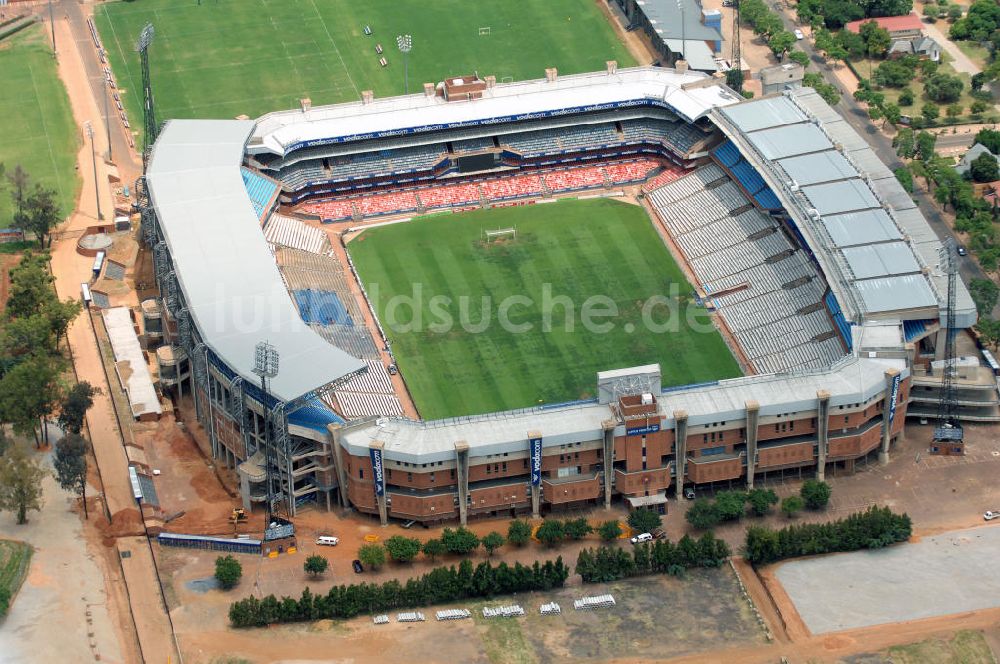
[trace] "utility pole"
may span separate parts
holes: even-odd
[[[412,49],[412,37],[408,34],[397,36],[397,45],[403,56],[404,64],[404,94],[408,94],[408,55]]]
[[[54,27],[54,17],[52,0],[49,0],[48,5],[50,24],[52,44],[53,57],[57,57],[56,42],[55,32]]]
[[[110,162],[113,160],[112,151],[112,142],[110,132],[110,119],[109,100],[111,93],[107,81],[105,80],[103,89],[105,98],[104,108],[106,129],[108,149],[107,152],[107,161]]]
[[[90,121],[86,121],[84,124],[85,131],[90,139],[92,148],[93,173],[95,182],[95,198],[97,210],[97,216],[98,220],[104,220],[100,205],[99,185],[96,162],[96,147],[94,141],[94,131]]]

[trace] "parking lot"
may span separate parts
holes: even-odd
[[[1000,575],[996,575],[996,552],[1000,546],[1000,527],[990,525],[924,538],[917,542],[875,551],[865,551],[787,562],[778,567],[776,574],[810,632],[819,633],[913,620],[1000,606]]]

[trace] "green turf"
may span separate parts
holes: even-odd
[[[114,2],[97,6],[97,24],[120,86],[127,90],[126,103],[135,127],[140,127],[141,72],[133,44],[145,23],[153,22],[156,34],[149,54],[158,118],[231,118],[243,113],[255,117],[270,111],[296,107],[300,98],[309,96],[316,105],[359,99],[359,90],[372,89],[378,97],[403,93],[404,86],[403,62],[394,39],[400,33],[412,34],[413,49],[409,57],[409,91],[421,91],[423,82],[438,82],[451,75],[473,73],[518,79],[541,78],[546,67],[555,66],[564,74],[601,69],[609,58],[626,67],[635,63],[593,0],[203,0],[200,6],[193,0],[144,0],[132,3]],[[380,43],[390,64],[382,69],[374,49]],[[479,37],[479,27],[491,27],[491,35]],[[372,37],[362,34],[366,23],[374,29]]]
[[[0,540],[0,618],[6,615],[13,598],[17,593],[26,576],[33,549],[26,543],[9,540]]]
[[[31,181],[55,190],[61,210],[66,216],[73,210],[81,179],[75,173],[76,155],[79,144],[67,94],[56,72],[56,66],[42,26],[38,24],[0,42],[0,163],[5,164],[8,175],[18,163],[31,176]],[[11,226],[13,211],[9,188],[0,186],[0,227]]]
[[[350,243],[349,250],[390,339],[397,361],[422,417],[432,419],[594,397],[597,371],[660,362],[665,386],[739,376],[739,367],[716,330],[696,331],[683,322],[673,331],[658,334],[643,324],[642,304],[656,294],[669,294],[674,283],[681,297],[689,297],[692,291],[642,208],[612,200],[566,201],[550,204],[443,215],[368,230]],[[581,323],[583,302],[592,295],[606,295],[614,301],[620,316],[599,321],[613,323],[610,332],[587,331]],[[566,330],[564,308],[552,308],[550,332],[542,332],[544,284],[551,284],[551,297],[568,296],[574,304],[574,330]],[[509,311],[512,324],[531,323],[531,332],[510,333],[497,323],[499,307],[507,296],[526,295],[533,304],[515,306]],[[491,298],[492,322],[484,332],[468,332],[459,326],[459,297],[470,296],[466,320],[476,323],[483,320],[482,295]],[[406,304],[391,311],[390,298],[414,293],[414,283],[422,290],[419,331],[404,328],[415,321]],[[431,328],[442,319],[430,300],[439,295],[453,298],[448,310],[456,324],[449,330]],[[512,241],[488,245],[482,242],[483,229],[517,227],[517,238]],[[659,323],[667,316],[665,307],[653,309],[653,319]]]

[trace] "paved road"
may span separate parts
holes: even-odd
[[[939,28],[937,24],[925,22],[923,27],[926,33],[936,41],[949,55],[952,59],[951,65],[957,71],[961,73],[968,73],[970,76],[978,73],[982,70],[953,43],[943,31]]]
[[[893,170],[904,164],[896,154],[891,142],[870,120],[866,111],[848,94],[843,94],[840,101],[834,107],[849,125],[866,140],[875,153],[889,168]],[[950,236],[960,245],[961,241],[947,224],[943,216],[930,197],[924,192],[917,190],[913,195],[914,200],[933,229],[942,240]],[[810,39],[798,41],[799,46],[809,56],[816,69],[827,82],[842,90],[842,85],[832,71],[829,64],[816,52]],[[972,259],[960,259],[960,273],[966,283],[975,278],[987,279],[987,276]],[[794,30],[797,26],[780,7],[776,8],[787,29]],[[1000,304],[994,312],[994,318],[1000,314]]]
[[[960,133],[939,133],[936,142],[936,148],[940,150],[949,150],[972,147],[975,136],[975,132],[967,132],[960,130]]]

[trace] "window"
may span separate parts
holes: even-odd
[[[703,437],[703,443],[707,443],[708,441],[708,434],[704,434]]]
[[[435,482],[435,474],[436,473],[432,472],[430,474],[430,482]]]
[[[406,481],[408,482],[412,482],[413,480],[413,473],[407,473],[406,476]]]
[[[363,468],[360,468],[359,471],[359,477],[360,479],[364,479],[364,472]]]
[[[705,456],[725,453],[725,446],[717,446],[719,447],[706,448],[701,451],[701,456]]]
[[[387,478],[390,479],[392,478],[392,469],[388,469],[386,470],[387,476]]]
[[[528,468],[528,459],[526,458],[524,459],[523,460],[523,468],[526,469]]]
[[[507,462],[503,462],[502,464],[502,468],[503,472],[507,472]]]
[[[450,471],[450,479],[454,480],[455,478],[455,471],[456,470],[452,469]]]
[[[492,470],[492,466],[489,464],[487,464],[486,467],[486,474],[491,474]]]

